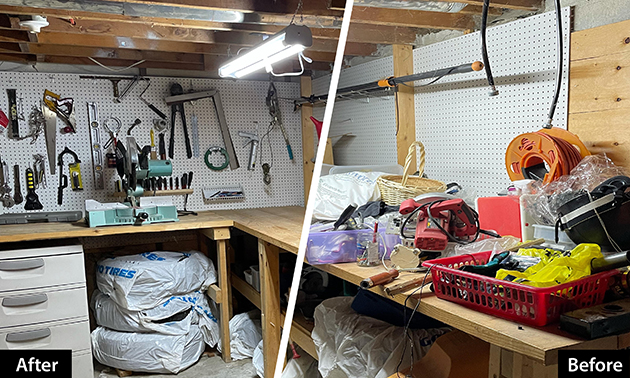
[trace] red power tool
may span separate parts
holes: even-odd
[[[412,198],[402,202],[399,212],[404,215],[409,214],[418,208],[417,224],[414,239],[414,243],[415,247],[421,250],[434,251],[443,251],[447,246],[450,237],[445,232],[458,239],[465,240],[470,236],[475,236],[478,232],[478,228],[475,213],[462,199],[456,199],[432,202],[430,203],[421,203],[415,202]]]

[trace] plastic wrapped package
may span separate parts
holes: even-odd
[[[371,240],[373,229],[375,222],[375,218],[370,217],[363,220],[369,228],[361,230],[354,230],[332,231],[332,224],[327,229],[320,224],[313,225],[312,230],[318,230],[315,232],[311,231],[308,238],[306,257],[309,264],[324,264],[350,262],[356,262],[359,254],[359,250],[357,242],[360,235],[366,235]],[[388,221],[392,218],[387,214],[379,217],[378,235],[379,253],[381,257],[384,253],[386,259],[388,259],[394,247],[401,242],[401,236],[386,233]]]
[[[319,371],[324,378],[352,378],[356,377],[369,378],[387,378],[395,372],[406,345],[406,350],[401,366],[401,370],[411,365],[409,355],[410,349],[409,340],[405,337],[404,329],[373,318],[357,314],[351,307],[353,297],[338,297],[325,300],[315,310],[315,326],[312,333],[312,337],[317,349],[319,364]],[[446,329],[434,328],[425,330],[421,329],[409,329],[414,345],[415,362],[419,360],[428,350],[437,337],[445,333]]]
[[[124,332],[133,332],[148,333],[155,332],[168,335],[181,335],[189,333],[193,325],[198,325],[203,333],[205,343],[214,348],[220,339],[220,328],[203,292],[199,291],[180,296],[174,296],[152,309],[139,311],[130,311],[120,307],[106,295],[97,290],[92,295],[91,306],[95,314],[96,324],[114,330]]]
[[[229,325],[231,336],[230,335],[231,356],[233,360],[239,360],[253,357],[255,349],[262,340],[262,328],[259,310],[253,310],[248,312],[235,315],[230,320]]]
[[[352,204],[360,206],[368,202],[373,201],[380,200],[381,196],[376,181],[378,177],[385,173],[380,172],[347,172],[349,173],[337,174],[320,177],[318,188],[314,198],[314,207],[313,218],[321,220],[337,220],[345,208]]]
[[[443,254],[443,257],[458,256],[458,255],[475,253],[488,251],[492,251],[493,255],[498,252],[502,252],[517,246],[520,241],[518,238],[509,235],[499,238],[490,238],[481,240],[468,244],[456,244],[453,249],[447,254]]]
[[[202,332],[198,326],[192,325],[190,333],[183,335],[166,335],[155,333],[131,333],[114,331],[103,327],[96,328],[91,335],[93,356],[104,365],[119,369],[137,372],[158,373],[177,373],[191,366],[199,359],[205,348]]]
[[[603,257],[599,246],[595,244],[580,244],[570,252],[570,256],[564,253],[559,251],[544,250],[532,248],[519,250],[518,255],[526,257],[535,257],[539,258],[539,262],[527,268],[524,272],[520,270],[511,270],[501,269],[496,273],[496,278],[502,280],[510,278],[509,280],[515,282],[535,287],[549,287],[577,280],[591,274],[591,260]]]
[[[527,188],[522,189],[522,197],[524,201],[526,211],[540,224],[549,225],[555,225],[558,215],[558,209],[564,204],[586,192],[594,189],[604,181],[613,177],[626,174],[622,168],[615,166],[613,162],[604,155],[592,155],[586,157],[571,171],[570,175],[562,176],[557,180],[545,185],[538,181],[531,182]]]
[[[216,282],[216,272],[212,261],[200,252],[193,251],[189,253],[156,251],[136,255],[122,256],[104,259],[97,263],[96,282],[99,290],[110,297],[115,303],[127,310],[138,311],[151,309],[162,303],[171,296],[185,294],[198,290],[204,290],[210,285]]]
[[[265,378],[264,375],[264,359],[263,344],[263,340],[261,340],[254,351],[254,352],[252,360],[252,364],[253,364],[257,374],[260,378]]]

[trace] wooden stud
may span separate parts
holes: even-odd
[[[313,114],[313,108],[311,104],[304,104],[301,108],[302,138],[304,189],[305,197],[304,204],[306,205],[308,202],[309,193],[313,174],[314,163],[311,159],[315,159],[314,137],[315,139],[314,126],[310,118]],[[312,94],[312,84],[311,77],[307,76],[302,76],[300,79],[301,86],[300,91],[302,97],[310,97]]]
[[[333,149],[332,140],[331,138],[327,138],[326,141],[326,147],[323,159],[323,163],[325,164],[334,165]]]
[[[490,345],[489,360],[489,365],[488,378],[501,378],[501,347],[494,345]]]
[[[231,334],[229,328],[231,300],[231,295],[230,274],[229,263],[226,251],[227,240],[217,240],[217,257],[219,268],[219,284],[221,296],[220,313],[222,353],[223,360],[226,362],[231,362],[230,338]]]
[[[226,240],[230,238],[230,229],[228,228],[211,228],[207,229],[204,229],[200,231],[207,237],[212,240]]]
[[[398,89],[396,109],[397,109],[396,119],[397,125],[397,133],[396,137],[397,143],[397,160],[399,164],[404,166],[405,161],[409,147],[416,140],[415,133],[416,129],[415,120],[415,107],[414,90],[413,86],[409,87],[400,85]],[[413,74],[413,50],[411,46],[405,45],[393,45],[394,76],[397,77]],[[411,82],[407,85],[414,85]],[[414,162],[415,160],[415,152],[414,154]]]
[[[267,243],[259,239],[258,245],[261,289],[261,308],[262,318],[261,316],[264,345],[264,366],[265,376],[273,377],[275,372],[276,362],[280,345],[281,329],[282,325],[281,318],[279,277],[279,251],[278,247]]]

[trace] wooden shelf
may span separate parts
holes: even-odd
[[[158,190],[154,192],[149,191],[145,191],[142,197],[155,196],[166,196],[187,195],[191,194],[195,191],[192,189],[177,189],[173,190]],[[125,192],[115,192],[112,196],[123,198],[127,196]]]
[[[291,340],[301,347],[306,352],[314,358],[317,359],[316,347],[312,340],[311,335],[314,325],[313,323],[309,321],[300,313],[294,313],[294,316],[290,336]],[[253,304],[260,309],[261,307],[261,294],[245,281],[232,272],[231,277],[232,287],[243,295]],[[281,320],[282,324],[284,324],[286,311],[282,309]]]

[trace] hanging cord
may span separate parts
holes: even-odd
[[[305,69],[304,67],[303,60],[307,61],[308,63],[312,63],[312,59],[309,58],[303,55],[303,51],[298,54],[298,60],[300,64],[301,70],[298,72],[290,72],[279,74],[273,73],[273,68],[270,64],[269,67],[269,73],[270,73],[274,76],[278,77],[289,76],[300,76],[304,73]]]
[[[563,72],[563,43],[562,20],[562,8],[561,10],[560,0],[555,0],[556,21],[557,29],[557,67],[556,88],[553,100],[549,111],[547,123],[543,127],[547,129],[551,128],[561,89]]]
[[[263,159],[263,147],[262,149],[264,139],[267,138],[269,149],[270,154],[271,162],[268,167],[272,169],[274,160],[273,154],[272,143],[271,145],[270,135],[271,131],[273,131],[275,127],[275,122],[271,121],[269,126],[268,129],[265,134],[261,137],[259,142],[261,147],[260,150],[260,156],[259,160],[262,165]]]
[[[487,50],[486,31],[487,27],[488,15],[490,0],[484,0],[483,8],[482,13],[482,22],[480,34],[481,34],[482,48],[482,54],[484,66],[487,78],[488,84],[490,88],[489,96],[497,96],[500,92],[495,88],[494,78],[492,74]]]
[[[406,298],[403,305],[403,322],[405,325],[404,330],[405,336],[409,339],[410,345],[410,354],[411,360],[410,371],[407,377],[413,377],[414,353],[413,337],[410,335],[409,330],[413,317],[417,310],[421,301],[423,289],[426,283],[426,278],[430,275],[431,269],[436,265],[430,265],[423,279],[422,284],[411,293]],[[411,315],[407,321],[407,303],[410,298],[418,291],[420,291],[420,295]],[[396,368],[396,376],[400,378],[401,376],[399,371],[403,361],[406,351],[407,345],[405,342],[401,356],[399,362]]]
[[[617,252],[621,252],[623,251],[613,238],[612,238],[607,229],[607,228],[600,215],[596,208],[593,210],[597,217],[599,221],[601,226],[605,233],[609,241],[613,247]],[[589,199],[590,203],[594,201],[592,197],[590,192],[587,192]]]
[[[303,0],[299,0],[298,4],[290,22],[290,24],[294,24],[294,20],[297,15],[298,12],[301,11],[301,15],[300,22],[303,23],[304,16],[303,13]]]
[[[107,66],[101,63],[95,59],[91,57],[88,57],[91,61],[103,68],[109,71],[114,72],[122,72],[126,70],[130,69],[145,62],[147,60],[141,60],[127,67],[119,69],[114,69]]]

